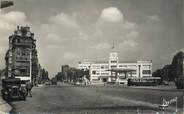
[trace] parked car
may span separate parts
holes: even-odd
[[[78,81],[74,83],[74,85],[78,85],[82,84]]]
[[[46,81],[45,84],[46,85],[51,85],[51,82],[50,81]]]
[[[26,83],[25,82],[20,80],[19,78],[11,78],[9,79],[3,79],[2,82],[2,88],[1,92],[3,99],[8,101],[11,100],[15,99],[22,100],[26,100],[27,92],[26,87],[22,85]]]
[[[52,85],[57,85],[57,81],[51,81]]]
[[[52,86],[53,85],[57,85],[57,79],[55,78],[54,77],[51,81]]]

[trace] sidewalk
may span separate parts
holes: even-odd
[[[2,97],[0,97],[0,114],[8,114],[12,109],[12,108],[7,102],[2,99]]]
[[[130,88],[138,88],[149,89],[162,90],[180,90],[175,87],[177,86],[168,86],[160,85],[158,86],[130,86]]]
[[[0,114],[8,114],[12,109],[12,107],[4,100],[3,99],[1,95],[0,96]],[[2,87],[0,83],[0,91]]]

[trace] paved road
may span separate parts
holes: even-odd
[[[26,101],[15,101],[10,104],[14,107],[13,114],[69,114],[114,114],[135,113],[140,112],[149,113],[153,112],[162,111],[158,107],[158,105],[161,101],[161,96],[165,97],[169,99],[175,96],[179,96],[179,105],[180,111],[182,108],[182,92],[174,89],[168,90],[159,90],[135,88],[115,87],[77,87],[67,85],[63,86],[47,86],[35,88],[33,90],[33,97],[28,97]],[[174,105],[165,111],[172,112],[175,110]]]

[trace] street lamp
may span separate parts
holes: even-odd
[[[2,0],[4,1],[0,1],[0,9],[1,9],[15,5],[14,4],[14,2],[9,0]]]

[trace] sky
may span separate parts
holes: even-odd
[[[5,67],[5,62],[4,60],[5,54],[8,48],[8,36],[11,35],[18,25],[23,26],[31,26],[31,31],[35,33],[35,38],[37,41],[37,46],[39,61],[42,67],[48,70],[51,78],[61,69],[61,65],[68,64],[71,66],[77,67],[78,62],[86,60],[93,61],[107,61],[113,44],[114,44],[115,48],[119,55],[119,59],[123,61],[148,60],[153,60],[153,70],[160,68],[167,64],[170,64],[174,55],[179,51],[184,51],[184,31],[181,26],[184,22],[183,7],[184,3],[183,0],[13,0],[15,5],[0,11],[0,67],[1,69]]]

